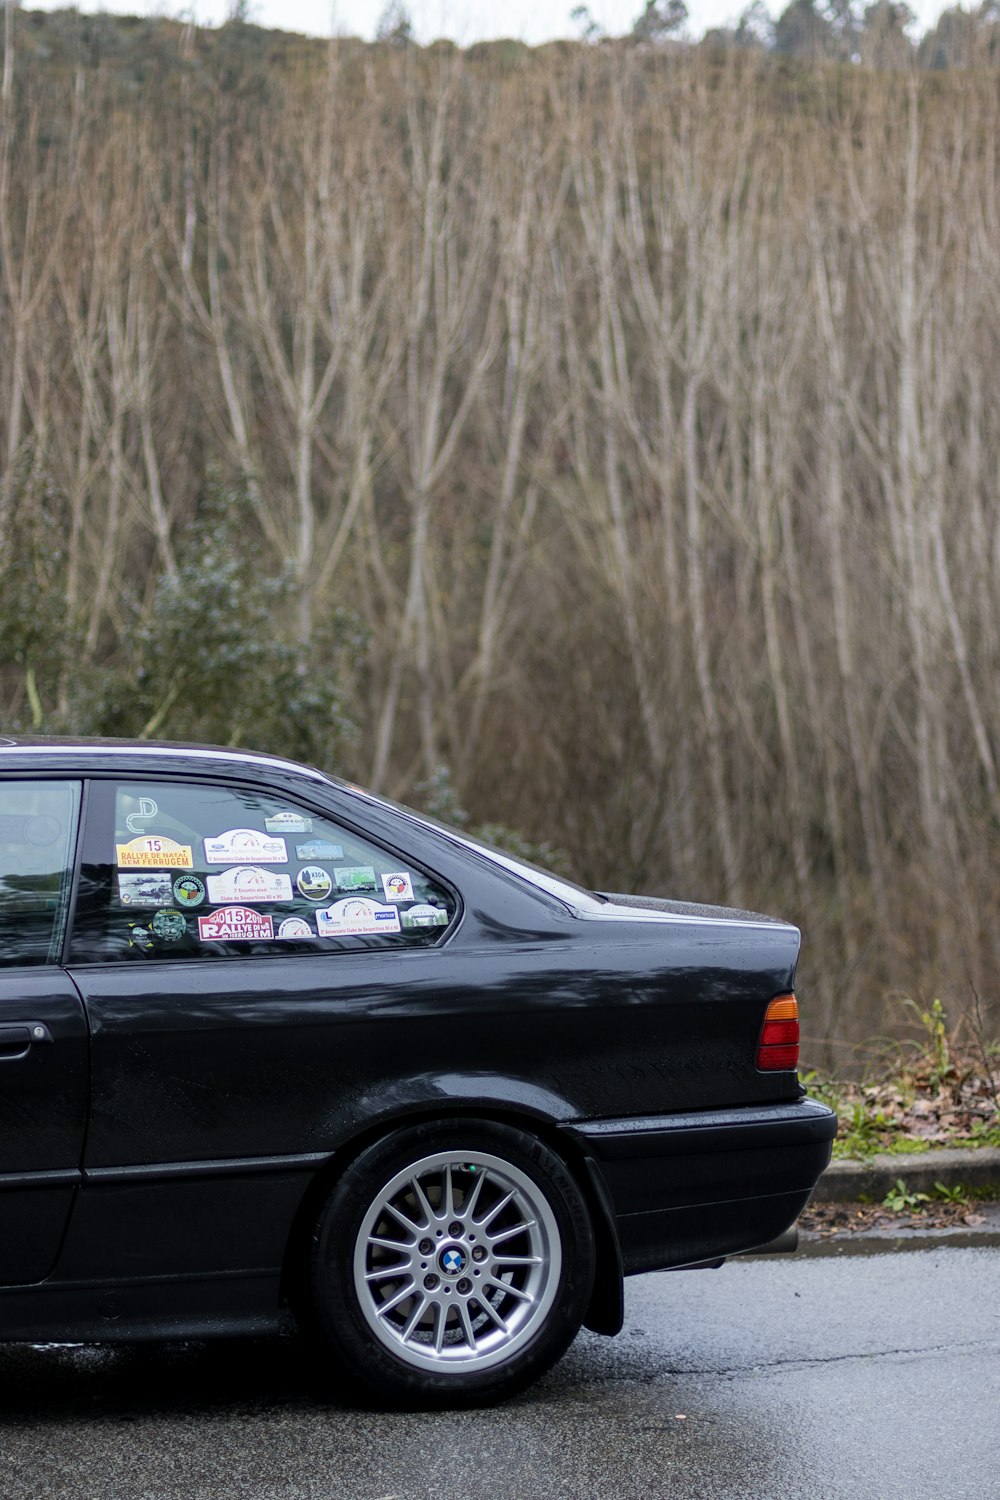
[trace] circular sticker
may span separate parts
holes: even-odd
[[[25,835],[28,842],[36,846],[49,846],[60,836],[61,826],[56,818],[48,815],[37,815],[30,819],[25,830]]]
[[[204,882],[198,877],[194,875],[184,875],[175,880],[173,884],[173,895],[179,906],[190,909],[199,906],[204,901],[206,892]]]
[[[278,939],[290,939],[313,938],[315,934],[309,924],[303,918],[293,917],[281,922],[277,932]]]
[[[305,866],[298,873],[296,880],[297,887],[302,896],[311,901],[320,901],[328,897],[332,889],[332,878],[327,871],[318,866]]]
[[[173,909],[157,911],[150,924],[151,931],[165,941],[177,941],[186,934],[186,920],[182,913]]]
[[[148,926],[144,923],[128,923],[129,948],[138,948],[144,950],[152,950],[155,946],[155,940]]]

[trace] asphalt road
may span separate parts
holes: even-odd
[[[290,1342],[125,1348],[0,1348],[0,1497],[88,1500],[272,1500],[548,1500],[674,1500],[853,1500],[991,1500],[1000,1495],[1000,1248],[937,1249],[869,1257],[774,1259],[732,1263],[719,1271],[643,1277],[629,1282],[627,1329],[614,1341],[583,1334],[555,1371],[520,1400],[492,1410],[455,1414],[377,1413],[332,1402]]]

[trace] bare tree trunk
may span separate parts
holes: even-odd
[[[434,114],[427,143],[412,99],[408,103],[408,139],[412,151],[415,198],[411,260],[414,280],[409,288],[405,364],[405,436],[397,432],[398,450],[405,463],[410,555],[401,628],[394,635],[387,682],[379,714],[371,776],[374,786],[384,785],[393,746],[403,673],[408,661],[415,669],[420,755],[425,774],[432,775],[438,762],[431,614],[425,600],[432,567],[430,554],[431,510],[434,492],[446,472],[488,369],[492,366],[499,339],[499,282],[488,270],[492,245],[491,205],[483,182],[461,262],[456,255],[452,233],[456,208],[450,190],[462,144],[447,134],[455,77],[447,68],[438,82]],[[461,373],[455,397],[448,392],[461,353]],[[449,173],[445,172],[446,143],[452,152]],[[483,309],[480,291],[489,286],[489,301]]]
[[[5,107],[12,97],[15,47],[14,28],[14,16],[17,0],[5,0],[4,11],[4,61],[0,99]]]
[[[845,552],[845,512],[842,456],[847,442],[843,405],[847,376],[842,330],[846,292],[841,276],[831,286],[818,231],[814,251],[814,266],[818,320],[829,372],[822,422],[823,512],[827,534],[834,637],[849,751],[858,798],[865,851],[881,930],[889,931],[889,914],[881,822],[872,789],[872,763],[863,741],[861,705],[855,663],[851,590]]]
[[[688,605],[694,669],[700,705],[715,833],[727,899],[738,904],[741,898],[738,861],[727,790],[716,677],[712,664],[704,567],[706,548],[703,525],[698,433],[698,406],[705,364],[714,329],[711,319],[717,305],[721,249],[712,237],[713,223],[703,235],[701,194],[704,190],[697,153],[700,142],[693,139],[690,117],[684,123],[682,139],[685,153],[682,210],[686,234],[683,374],[684,388],[681,424],[686,524]]]

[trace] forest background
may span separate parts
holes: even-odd
[[[310,41],[234,22],[214,32],[170,21],[9,12],[0,131],[0,730],[204,739],[292,754],[459,821],[503,825],[497,836],[594,887],[748,905],[792,917],[806,934],[800,973],[812,1059],[844,1064],[858,1044],[901,1024],[900,997],[944,1003],[995,1035],[1000,991],[1000,208],[1000,18],[991,9],[942,17],[951,50],[871,51],[762,46],[730,33],[697,46],[636,41],[451,46]]]

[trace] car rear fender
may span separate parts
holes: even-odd
[[[483,1099],[467,1098],[461,1106],[411,1108],[386,1117],[343,1143],[313,1177],[301,1201],[290,1231],[282,1271],[282,1300],[294,1310],[306,1314],[306,1271],[310,1242],[322,1208],[337,1181],[355,1159],[373,1143],[397,1130],[421,1124],[474,1119],[509,1125],[537,1137],[559,1156],[582,1189],[590,1213],[596,1252],[594,1287],[584,1323],[590,1331],[613,1336],[621,1330],[624,1316],[623,1265],[611,1200],[598,1164],[549,1117],[522,1108],[497,1106]]]

